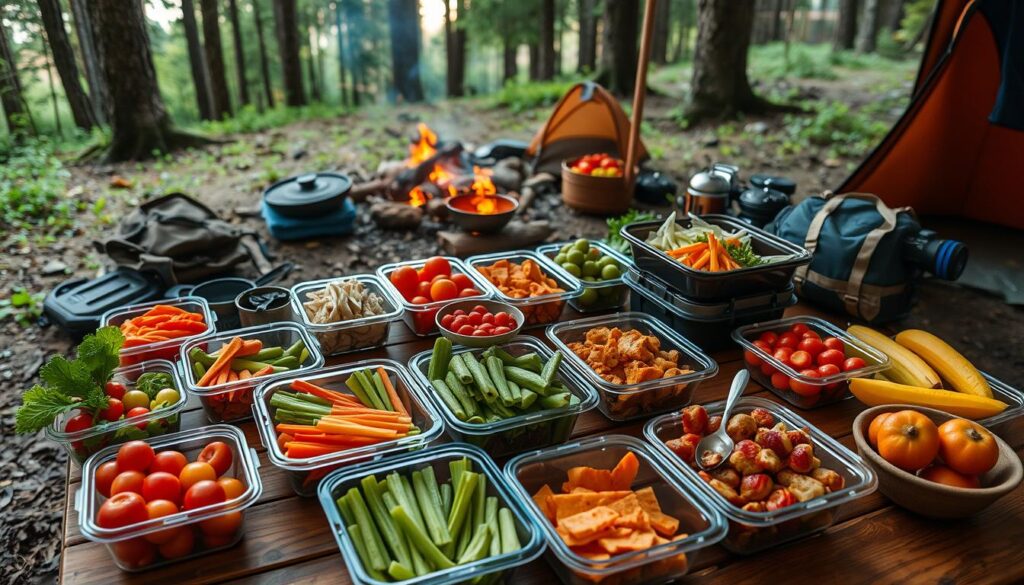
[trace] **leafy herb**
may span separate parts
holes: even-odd
[[[102,386],[110,379],[119,362],[119,352],[125,338],[117,327],[106,327],[85,338],[78,348],[77,356],[73,361],[61,356],[52,357],[40,370],[40,376],[44,384],[35,386],[22,395],[22,404],[16,414],[16,432],[21,433],[32,433],[48,426],[59,416],[75,408],[96,411],[107,407],[109,402]]]
[[[751,243],[749,241],[739,244],[726,244],[725,248],[731,257],[739,264],[744,267],[750,267],[759,265],[765,263],[765,260],[753,251]]]
[[[157,393],[161,390],[167,388],[171,388],[177,390],[173,383],[173,378],[170,374],[162,372],[150,372],[141,375],[135,382],[135,389],[143,392],[147,394],[151,400],[155,399]]]
[[[631,250],[629,244],[620,234],[622,227],[634,223],[657,219],[654,214],[647,212],[642,212],[634,208],[629,210],[626,214],[618,217],[609,218],[607,221],[608,229],[608,235],[606,239],[607,244],[614,249],[626,255],[631,255]]]

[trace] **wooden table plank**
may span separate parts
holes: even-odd
[[[317,500],[297,497],[292,491],[285,473],[269,464],[252,422],[239,425],[260,455],[264,495],[246,514],[246,535],[241,544],[227,551],[137,574],[123,573],[112,564],[104,545],[88,542],[78,533],[75,512],[69,504],[65,527],[65,548],[61,566],[62,578],[74,583],[163,582],[350,583],[348,575]],[[777,572],[779,566],[801,567],[786,577],[795,582],[835,581],[835,566],[850,566],[843,556],[828,550],[830,573],[803,570],[811,557],[818,564],[824,543],[844,550],[871,567],[864,574],[872,576],[872,582],[886,581],[889,573],[913,577],[949,575],[964,579],[984,576],[969,567],[964,552],[949,548],[959,541],[958,528],[914,518],[910,524],[929,536],[905,553],[900,539],[923,539],[905,526],[908,516],[876,492],[839,508],[835,525],[822,535],[750,557],[738,557],[715,545],[694,558],[692,580],[720,582],[758,580],[765,570]],[[412,355],[430,348],[434,340],[415,337],[405,326],[397,325],[391,329],[387,347],[328,359],[328,364],[347,363],[358,360],[384,357],[406,364]],[[851,421],[865,407],[853,399],[809,411],[793,410],[852,449]],[[696,388],[691,402],[706,403],[724,398],[734,372],[744,366],[736,349],[712,354],[720,366],[720,374]],[[573,438],[614,433],[640,435],[648,418],[624,423],[609,422],[596,409],[582,415],[574,428]],[[558,579],[542,559],[523,567],[514,580],[518,583],[552,583]],[[1024,509],[1024,495],[1018,490],[1000,502],[1003,513],[1019,525]],[[1016,571],[1024,571],[1020,558],[986,546],[984,556],[970,555],[971,562],[1016,562]],[[182,417],[182,429],[208,425],[197,399],[191,399]],[[1024,444],[1024,420],[1000,428],[1000,435],[1017,448]],[[782,403],[775,395],[752,383],[746,393]],[[988,511],[984,524],[980,518],[968,521],[980,540],[987,529]],[[69,473],[69,502],[79,480],[77,469]],[[903,570],[893,557],[904,558],[913,570]],[[546,341],[541,328],[526,332]],[[804,307],[795,307],[790,313],[814,313]],[[1001,527],[1009,521],[1001,516],[994,523]],[[935,564],[935,572],[929,572],[929,559]],[[858,541],[878,540],[862,547]],[[873,555],[858,554],[869,548]]]

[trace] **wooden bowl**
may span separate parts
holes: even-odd
[[[446,202],[450,220],[466,231],[484,233],[497,232],[504,228],[514,216],[520,204],[516,198],[500,194],[487,196],[497,200],[500,210],[490,214],[479,213],[469,207],[476,195],[459,195],[449,198]]]
[[[634,186],[633,182],[627,182],[626,177],[606,177],[586,175],[572,171],[569,165],[572,161],[564,161],[561,168],[563,202],[568,206],[580,212],[598,215],[622,215],[632,206]]]
[[[999,457],[994,467],[980,477],[982,488],[971,489],[949,486],[926,480],[893,465],[881,457],[868,441],[868,428],[874,417],[880,414],[908,410],[915,410],[927,416],[938,425],[957,417],[936,409],[906,405],[884,405],[870,408],[860,413],[853,423],[853,433],[859,456],[874,470],[879,480],[879,490],[897,505],[921,515],[932,518],[961,518],[970,516],[982,510],[1017,487],[1024,478],[1024,466],[1012,448],[998,436],[993,435],[999,447]]]
[[[441,335],[450,340],[453,344],[476,348],[486,348],[491,346],[504,344],[519,334],[525,323],[525,316],[519,309],[512,305],[498,301],[484,300],[467,300],[463,301],[454,301],[441,307],[437,312],[435,318],[438,329]],[[443,317],[459,309],[469,312],[477,305],[483,305],[490,313],[507,312],[515,321],[518,325],[507,333],[499,335],[483,336],[470,336],[459,334],[442,326],[441,321]]]

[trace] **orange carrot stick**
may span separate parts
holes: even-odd
[[[273,366],[269,366],[269,365],[253,373],[252,376],[254,378],[263,376],[271,374],[274,372]]]
[[[325,445],[293,441],[286,444],[286,454],[288,457],[301,459],[338,452],[350,448],[346,446]]]
[[[205,386],[218,377],[223,369],[227,368],[234,356],[241,347],[243,342],[240,337],[233,337],[227,345],[222,348],[216,360],[197,383],[198,386]]]
[[[397,431],[386,429],[381,429],[353,423],[332,421],[321,419],[316,423],[316,427],[320,432],[348,435],[370,437],[375,437],[388,439],[395,438]]]
[[[396,412],[390,411],[383,411],[365,407],[352,407],[336,405],[332,407],[332,414],[338,415],[367,414],[376,416],[383,420],[397,420],[410,419],[408,417]]]
[[[219,373],[216,379],[213,383],[213,385],[218,385],[227,383],[230,379],[231,369],[228,367],[224,367]]]
[[[263,345],[259,338],[243,341],[242,348],[237,352],[236,357],[242,357],[254,355],[262,349]]]
[[[382,429],[393,430],[397,432],[408,432],[410,425],[407,423],[395,422],[375,420],[352,416],[344,417],[337,417],[332,414],[321,419],[330,422],[349,423]]]
[[[378,367],[377,371],[381,378],[390,401],[394,409],[404,415],[408,415],[408,414],[393,385],[388,374],[382,367]]]
[[[696,270],[704,269],[702,268],[707,265],[710,259],[710,252],[706,249],[694,263],[693,262],[692,268]]]
[[[708,247],[710,254],[710,271],[715,272],[719,271],[719,260],[717,240],[712,232],[708,232]]]
[[[276,425],[275,430],[280,433],[297,434],[303,433],[310,434],[319,434],[323,432],[319,430],[313,425],[287,424],[285,423],[280,423]]]
[[[352,404],[361,404],[347,395],[317,386],[307,381],[299,379],[291,382],[290,387],[294,390],[304,392],[335,403]]]
[[[374,444],[382,442],[382,439],[370,437],[356,437],[344,435],[326,434],[315,435],[311,434],[298,433],[294,435],[293,441],[305,442],[336,445],[346,445],[354,447]]]
[[[670,250],[667,253],[672,256],[680,256],[682,255],[700,251],[709,245],[704,242],[696,242],[696,243]]]
[[[248,370],[243,369],[239,372],[238,373],[238,379],[242,380],[249,379],[252,377],[252,373]]]

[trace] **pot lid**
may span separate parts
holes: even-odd
[[[342,197],[352,188],[352,181],[347,175],[331,172],[320,172],[294,176],[279,181],[273,184],[265,190],[263,195],[266,202],[274,207],[299,207],[319,203],[337,197]]]
[[[694,191],[709,194],[727,195],[731,190],[731,182],[729,178],[721,173],[713,169],[705,169],[692,176],[689,183],[689,188]]]
[[[754,186],[763,189],[770,188],[781,192],[787,195],[794,195],[797,186],[796,182],[789,178],[764,174],[755,174],[750,177],[750,183]]]

